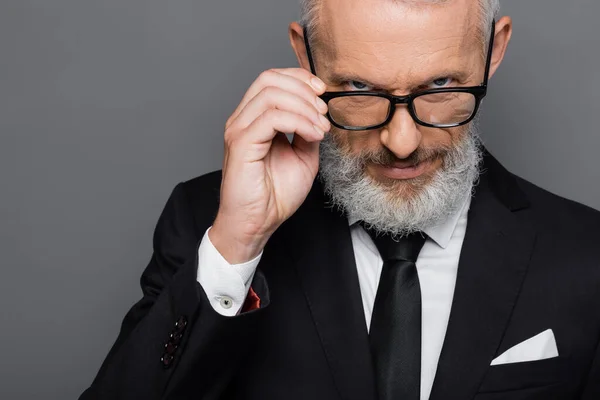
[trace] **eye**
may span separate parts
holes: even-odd
[[[431,85],[429,85],[433,88],[440,88],[448,86],[453,82],[453,79],[448,77],[441,77],[443,78],[438,78],[432,81]]]
[[[362,82],[358,81],[349,81],[348,80],[347,85],[351,91],[368,91],[373,89],[373,88],[366,84]]]

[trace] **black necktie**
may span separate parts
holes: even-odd
[[[415,262],[426,238],[422,233],[418,232],[395,241],[388,235],[378,235],[367,229],[384,261],[371,319],[369,337],[376,377],[379,400],[420,400],[421,353],[421,291]]]

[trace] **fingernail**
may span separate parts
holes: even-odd
[[[318,97],[317,96],[315,101],[317,109],[323,114],[327,112],[328,110],[327,104],[320,98]]]
[[[311,85],[317,90],[324,91],[326,87],[325,85],[319,78],[315,77],[311,79]]]
[[[323,138],[324,136],[324,131],[320,128],[318,126],[314,125],[313,127],[314,129],[318,134],[320,138]]]
[[[322,127],[323,127],[324,130],[329,130],[329,125],[330,127],[329,121],[325,116],[321,115],[319,115],[319,119]]]

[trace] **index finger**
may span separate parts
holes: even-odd
[[[303,68],[291,68],[279,69],[275,68],[274,71],[282,74],[294,77],[297,79],[306,83],[312,87],[317,95],[323,94],[326,90],[326,86],[324,82],[319,78],[313,74],[309,71]]]
[[[227,125],[229,125],[238,117],[241,112],[252,99],[266,87],[271,86],[275,86],[294,93],[300,94],[307,101],[312,104],[315,103],[316,97],[324,92],[326,87],[322,81],[307,70],[300,68],[284,68],[280,69],[272,69],[262,72],[258,78],[254,81],[231,116],[229,117]]]

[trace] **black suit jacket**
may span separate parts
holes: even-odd
[[[156,226],[153,257],[140,279],[144,297],[127,313],[117,340],[91,386],[82,394],[81,399],[199,399],[314,400],[319,399],[376,400],[375,387],[366,327],[349,228],[345,216],[327,206],[318,179],[301,208],[279,228],[267,244],[252,285],[261,299],[261,308],[233,317],[223,317],[213,310],[196,278],[198,244],[217,213],[221,173],[215,172],[176,186]],[[600,399],[600,212],[547,192],[509,173],[490,155],[486,153],[482,173],[468,216],[468,226],[461,254],[449,323],[430,399],[488,399]],[[554,331],[560,356],[552,359],[495,366],[489,366],[492,360],[509,348],[549,328]]]

